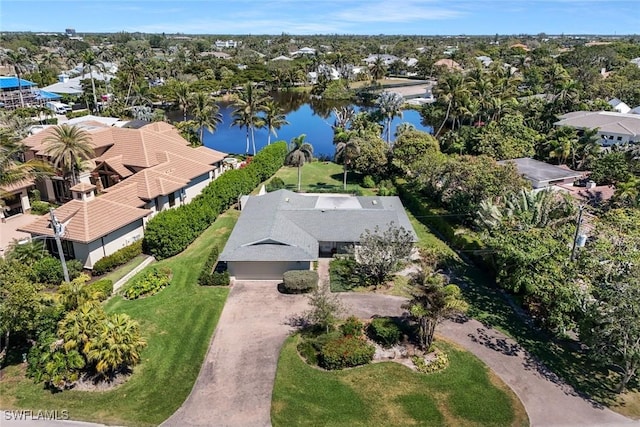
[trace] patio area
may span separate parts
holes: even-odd
[[[14,239],[21,240],[31,237],[29,233],[17,231],[19,228],[23,227],[39,218],[39,216],[28,214],[18,214],[0,221],[0,257],[4,256],[5,251]]]

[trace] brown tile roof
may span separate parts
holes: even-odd
[[[434,66],[443,66],[449,69],[454,70],[461,70],[463,69],[461,65],[455,61],[451,59],[440,59],[434,63]]]
[[[63,239],[84,243],[89,243],[114,231],[150,214],[150,210],[129,206],[100,197],[87,201],[73,200],[54,210],[57,219],[62,223],[67,223]],[[54,234],[50,226],[50,221],[46,215],[18,230],[37,235],[53,236]]]
[[[76,191],[83,192],[95,189],[96,187],[95,185],[88,183],[84,182],[80,182],[69,189],[72,191]]]
[[[1,186],[0,185],[0,190],[1,190],[8,193],[30,187],[35,185],[35,180],[33,179],[24,179],[13,183]]]
[[[133,172],[126,167],[123,163],[123,155],[119,155],[104,160],[104,163],[120,176],[123,178],[126,178],[134,174]]]
[[[127,181],[115,186],[106,189],[104,193],[99,196],[99,198],[116,202],[129,206],[142,207],[147,203],[139,197],[137,189],[138,187],[138,182],[131,182]]]
[[[53,127],[50,127],[26,138],[21,142],[38,156],[46,156],[45,150],[48,143],[43,140],[54,134]],[[99,128],[88,132],[91,138],[90,145],[96,150],[108,147],[114,144],[113,135],[109,133],[110,128]]]

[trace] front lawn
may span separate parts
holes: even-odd
[[[314,162],[306,164],[301,168],[301,190],[307,192],[343,192],[343,170],[342,166],[332,162],[328,162],[314,161]],[[273,176],[281,178],[284,181],[286,189],[292,190],[297,190],[297,168],[284,166]],[[361,175],[354,172],[348,172],[347,183],[347,191],[361,191],[363,195],[375,195],[375,191],[361,186]]]
[[[186,398],[191,390],[197,376],[228,293],[228,288],[199,287],[197,283],[198,274],[212,245],[223,247],[239,215],[238,211],[230,210],[224,214],[181,254],[155,264],[155,266],[169,266],[173,272],[172,284],[155,296],[137,300],[129,301],[117,296],[109,300],[105,308],[108,313],[126,313],[140,323],[141,332],[148,344],[142,354],[142,362],[134,368],[134,374],[125,384],[113,390],[104,392],[83,392],[71,390],[60,393],[52,393],[43,389],[42,384],[35,384],[29,379],[24,377],[25,364],[10,366],[3,370],[0,385],[0,407],[7,409],[17,408],[39,410],[67,409],[70,418],[131,426],[157,425],[173,414]]]
[[[274,426],[305,425],[358,426],[442,425],[459,426],[527,426],[528,420],[525,409],[512,391],[500,380],[475,356],[441,340],[436,343],[449,354],[450,366],[443,371],[433,374],[420,374],[395,362],[384,362],[341,371],[324,371],[310,366],[303,361],[296,349],[296,343],[299,338],[295,336],[286,341],[280,356],[272,400],[271,417]]]

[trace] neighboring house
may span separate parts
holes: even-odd
[[[464,69],[463,68],[460,64],[455,61],[451,59],[440,59],[434,63],[434,67],[444,67],[451,71],[461,71]]]
[[[242,212],[219,259],[227,263],[230,274],[239,280],[281,280],[283,273],[289,270],[309,270],[319,257],[345,252],[348,248],[358,243],[361,235],[367,229],[373,231],[377,226],[384,230],[391,223],[403,227],[411,233],[417,242],[417,237],[398,197],[360,197],[335,194],[299,194],[284,189],[263,195],[248,197],[242,205]]]
[[[65,254],[69,257],[81,260],[86,268],[91,268],[98,259],[108,255],[142,237],[144,225],[148,219],[160,211],[188,203],[224,171],[223,162],[226,154],[204,147],[191,148],[174,127],[164,122],[151,123],[138,129],[109,127],[93,120],[79,124],[89,133],[96,156],[87,162],[91,168],[81,175],[79,183],[69,188],[68,180],[63,177],[53,177],[37,183],[44,200],[68,201],[55,211],[58,221],[68,224],[63,238]],[[51,129],[46,129],[24,140],[25,145],[30,149],[26,156],[46,159],[46,137],[51,134]],[[53,236],[49,220],[46,216],[20,230],[35,235]]]
[[[630,107],[625,103],[619,99],[618,98],[614,98],[610,100],[609,99],[608,103],[615,111],[621,113],[625,114],[630,112],[631,111],[631,107]]]
[[[230,59],[231,55],[224,52],[214,51],[206,51],[199,53],[200,58],[201,57],[214,57],[220,59]]]
[[[291,56],[298,56],[311,55],[315,55],[316,53],[316,49],[311,48],[307,47],[303,47],[296,51],[290,53]]]
[[[530,158],[520,158],[516,159],[499,161],[499,164],[513,163],[516,166],[518,173],[531,182],[533,189],[539,189],[548,187],[557,184],[564,184],[571,183],[580,178],[584,177],[585,172],[574,171],[566,167],[553,165]]]
[[[32,179],[26,179],[4,186],[0,186],[1,201],[0,206],[0,219],[3,220],[6,218],[23,213],[29,213],[31,208],[28,192],[35,187],[35,181]]]
[[[218,49],[223,49],[236,48],[238,47],[240,43],[239,41],[229,40],[217,40],[214,44],[214,46]]]
[[[479,56],[475,58],[475,59],[482,63],[482,65],[486,68],[488,68],[493,62],[493,61],[490,57],[486,56]]]
[[[289,57],[282,55],[279,56],[272,59],[270,60],[273,61],[293,61],[293,59]]]
[[[88,72],[82,74],[81,71],[74,69],[69,74],[63,73],[58,76],[58,82],[43,88],[42,90],[53,93],[58,94],[78,95],[83,93],[82,85],[81,81],[92,78]],[[93,69],[93,77],[95,81],[103,81],[108,83],[115,78],[115,74],[110,73],[106,73]],[[71,77],[70,74],[76,74],[76,77]]]
[[[628,143],[640,143],[640,115],[636,114],[626,114],[615,112],[611,112],[599,111],[595,112],[585,111],[578,111],[569,113],[559,116],[560,120],[554,123],[555,126],[567,126],[582,130],[589,129],[597,129],[597,134],[600,138],[600,144],[603,146],[609,146]]]
[[[21,107],[23,103],[25,107],[43,106],[46,102],[60,99],[60,96],[42,89],[38,89],[37,84],[33,82],[23,79],[18,80],[18,77],[0,77],[0,107],[7,109],[13,109]]]
[[[386,67],[399,60],[398,56],[387,54],[372,54],[363,60],[363,61],[369,65],[371,65],[376,62],[379,57],[384,63]]]
[[[631,63],[639,67],[640,67],[640,57],[632,59],[631,58],[630,63]]]

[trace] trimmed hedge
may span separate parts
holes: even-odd
[[[95,290],[100,293],[99,301],[104,301],[110,297],[113,291],[113,281],[109,279],[101,279],[86,286],[92,294]]]
[[[277,190],[285,188],[286,186],[283,180],[279,177],[275,177],[269,181],[266,185],[266,191],[269,192],[277,191]]]
[[[284,273],[283,278],[283,287],[285,292],[291,294],[306,293],[312,291],[317,288],[319,277],[317,271],[307,270],[292,270]]]
[[[149,221],[146,227],[143,245],[143,250],[159,259],[166,258],[180,253],[214,222],[218,215],[237,202],[239,196],[250,193],[258,184],[273,175],[277,170],[283,166],[285,157],[287,153],[287,145],[284,141],[280,141],[263,148],[246,167],[226,172],[207,186],[191,203],[172,209],[162,211]]]
[[[353,336],[344,336],[328,341],[322,348],[320,358],[320,363],[322,367],[329,370],[342,369],[349,367],[359,366],[370,363],[375,353],[375,348],[364,339]]]
[[[38,283],[59,286],[64,280],[64,275],[62,265],[59,259],[51,257],[45,257],[35,262],[32,267],[31,274],[31,279]],[[70,280],[73,280],[81,274],[83,269],[82,263],[77,260],[73,259],[71,260],[66,260],[67,268]]]
[[[116,252],[97,261],[93,267],[92,275],[97,276],[107,273],[124,264],[125,264],[142,253],[142,239],[117,251]]]
[[[199,275],[198,280],[199,285],[205,286],[210,285],[210,278],[212,275],[213,269],[218,258],[219,254],[219,249],[217,246],[213,246],[205,262]]]
[[[369,336],[376,342],[384,347],[391,347],[398,343],[401,336],[401,332],[399,328],[391,318],[381,317],[372,320],[368,327]]]
[[[131,300],[146,296],[151,296],[156,294],[170,284],[171,276],[171,271],[168,267],[152,268],[143,275],[136,278],[130,286],[125,290],[123,294],[125,298]]]

